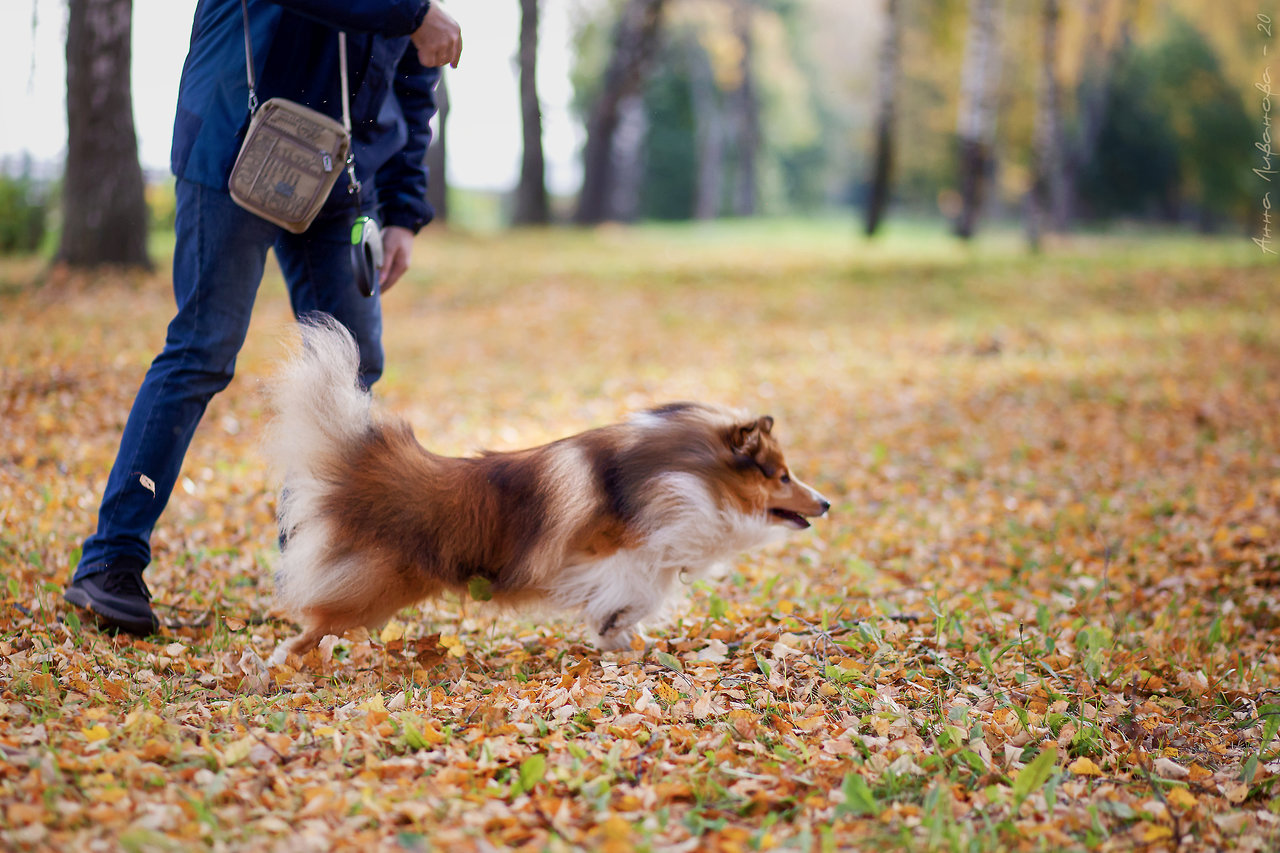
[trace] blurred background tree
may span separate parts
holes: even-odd
[[[876,87],[875,105],[876,109],[870,185],[866,205],[865,232],[868,236],[874,236],[887,209],[891,187],[895,146],[895,131],[900,65],[902,18],[902,0],[886,0],[884,31],[880,48]]]
[[[435,90],[437,111],[434,121],[434,132],[426,157],[429,178],[428,183],[428,200],[435,213],[434,221],[440,223],[447,222],[449,218],[447,168],[447,153],[448,121],[450,108],[447,76],[449,71],[445,68]]]
[[[45,236],[50,191],[33,177],[30,159],[26,157],[14,175],[0,175],[0,254],[31,253],[40,248]]]
[[[804,3],[788,0],[672,0],[663,17],[660,39],[655,37],[651,70],[639,80],[632,108],[640,111],[611,161],[619,182],[635,186],[632,211],[624,216],[615,203],[601,219],[687,219],[813,211],[839,203],[847,194],[847,185],[830,173],[828,152],[845,144],[835,110],[824,102],[819,83],[821,64],[803,61]],[[601,69],[611,53],[599,43],[612,8],[604,6],[604,20],[589,21],[579,29],[575,80],[579,113],[589,117],[605,98],[600,81],[610,79]],[[584,168],[583,205],[593,182],[590,138]]]
[[[539,17],[553,0],[522,0],[507,6],[522,22],[511,53],[518,66],[523,144],[519,183],[482,208],[513,224],[544,223],[557,211],[579,223],[847,214],[861,206],[864,232],[875,236],[896,219],[930,220],[968,238],[987,223],[1022,224],[1033,248],[1048,234],[1125,219],[1214,230],[1248,228],[1258,215],[1255,143],[1261,131],[1257,16],[1269,12],[1250,0],[866,0],[567,0],[572,34],[573,111],[585,131],[580,191],[549,198],[537,77]],[[129,0],[70,0],[67,38],[69,147],[65,172],[59,256],[70,262],[145,263],[141,189],[128,88]],[[449,215],[445,162],[448,95],[442,82],[436,136],[429,152],[432,199],[441,220]],[[9,189],[48,198],[53,180],[29,177]],[[0,218],[17,221],[27,214],[8,202]],[[3,169],[10,183],[20,178],[12,162]]]
[[[997,0],[970,0],[966,30],[965,55],[961,76],[961,99],[958,111],[957,128],[959,209],[954,225],[956,234],[965,240],[973,236],[982,210],[986,187],[993,161],[999,98],[998,87],[1002,64],[1001,23],[1001,3]]]
[[[546,224],[550,217],[545,180],[545,162],[542,138],[542,118],[536,83],[539,0],[520,0],[521,18],[518,56],[522,135],[522,158],[519,183],[516,189],[514,224]]]
[[[68,146],[63,184],[63,223],[57,259],[73,267],[92,267],[105,264],[150,269],[146,245],[148,219],[142,170],[138,158],[131,95],[131,46],[132,0],[70,0],[66,45]]]
[[[1031,151],[1030,184],[1026,222],[1028,242],[1033,250],[1040,249],[1042,233],[1050,226],[1061,227],[1065,220],[1065,190],[1061,156],[1061,105],[1057,71],[1059,48],[1059,28],[1061,12],[1059,0],[1041,0],[1040,53],[1037,76],[1035,125]]]
[[[586,123],[587,137],[583,160],[583,179],[575,220],[582,224],[598,223],[615,217],[620,207],[616,186],[625,182],[629,170],[633,172],[636,155],[637,123],[643,121],[641,93],[657,54],[666,0],[625,0],[609,30],[612,35],[611,48],[603,54],[606,58],[599,86],[590,97]],[[622,218],[630,218],[624,210]]]

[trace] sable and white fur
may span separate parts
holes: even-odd
[[[625,423],[595,429],[536,448],[464,458],[441,457],[422,448],[405,422],[373,415],[370,395],[357,384],[358,349],[348,331],[323,315],[303,324],[301,352],[280,373],[272,393],[276,413],[269,450],[283,477],[280,519],[284,547],[277,578],[277,603],[305,628],[275,651],[272,664],[313,648],[323,636],[362,626],[379,627],[401,608],[448,590],[466,592],[476,576],[486,580],[496,603],[541,605],[579,613],[607,649],[628,648],[641,620],[660,609],[680,578],[703,578],[724,558],[762,544],[825,513],[830,504],[813,489],[791,477],[767,416],[753,419],[727,408],[680,402],[636,414]]]

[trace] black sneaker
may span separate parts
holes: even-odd
[[[159,622],[150,605],[151,593],[142,579],[141,570],[121,568],[93,574],[72,583],[64,592],[64,598],[67,602],[90,611],[96,616],[100,627],[122,631],[142,637],[157,633],[159,629]]]

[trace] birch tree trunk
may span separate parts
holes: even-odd
[[[1057,225],[1057,214],[1062,208],[1062,180],[1060,156],[1060,99],[1056,72],[1058,53],[1058,28],[1060,16],[1059,0],[1042,0],[1041,15],[1041,58],[1037,96],[1037,108],[1032,157],[1032,183],[1028,197],[1027,233],[1029,246],[1034,252],[1039,250],[1043,232]]]
[[[709,220],[719,216],[722,204],[725,151],[725,132],[723,116],[720,108],[717,87],[708,55],[696,36],[689,36],[687,53],[689,69],[690,95],[695,126],[697,161],[693,215],[696,220]]]
[[[1078,177],[1095,155],[1102,126],[1106,115],[1108,96],[1112,78],[1130,47],[1130,32],[1135,3],[1131,0],[1118,0],[1119,12],[1118,35],[1110,46],[1106,47],[1107,0],[1089,0],[1084,10],[1091,36],[1083,48],[1094,56],[1085,60],[1082,78],[1079,85],[1076,129],[1063,156],[1063,192],[1060,206],[1055,212],[1056,225],[1061,229],[1077,216],[1079,204]]]
[[[900,58],[901,28],[901,0],[886,0],[885,30],[882,43],[878,69],[873,170],[866,210],[865,232],[868,237],[875,235],[887,207],[891,188],[894,151],[894,132]]]
[[[733,25],[742,48],[739,87],[733,99],[737,130],[736,137],[737,165],[732,212],[737,216],[753,216],[758,210],[758,178],[757,163],[761,140],[759,104],[753,74],[754,44],[753,25],[754,18],[752,0],[735,0],[733,7]]]
[[[1000,50],[998,26],[998,0],[970,0],[964,67],[962,71],[962,88],[957,130],[959,146],[959,186],[961,209],[955,225],[956,235],[968,240],[974,234],[984,201],[987,179],[991,168],[996,116],[996,93],[1000,63]]]
[[[57,259],[74,267],[113,265],[151,269],[147,251],[147,212],[142,171],[139,163],[131,97],[131,26],[132,0],[70,0],[66,48],[68,141],[63,194],[64,222]]]
[[[637,221],[641,210],[641,193],[645,169],[645,141],[649,127],[643,94],[636,93],[626,96],[620,103],[618,109],[618,122],[611,153],[612,180],[608,202],[609,219],[626,223]]]
[[[447,162],[447,124],[449,112],[449,99],[446,77],[442,74],[436,86],[435,95],[437,108],[436,117],[436,132],[427,151],[426,158],[428,173],[428,201],[434,210],[434,221],[438,223],[448,222],[448,185],[446,172]]]
[[[614,139],[619,123],[620,106],[628,96],[638,94],[656,50],[666,0],[627,0],[615,30],[613,50],[605,74],[602,90],[593,107],[587,123],[587,140],[584,153],[584,174],[575,221],[581,224],[593,224],[602,222],[611,217],[610,202],[613,197],[614,171]]]
[[[520,93],[523,136],[523,151],[520,178],[517,190],[514,220],[515,224],[546,224],[550,219],[545,179],[545,165],[542,136],[542,120],[536,82],[539,0],[520,0],[521,12],[520,41],[519,45]]]

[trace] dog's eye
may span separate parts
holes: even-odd
[[[779,481],[783,484],[791,484],[791,478],[789,473],[783,473]]]

